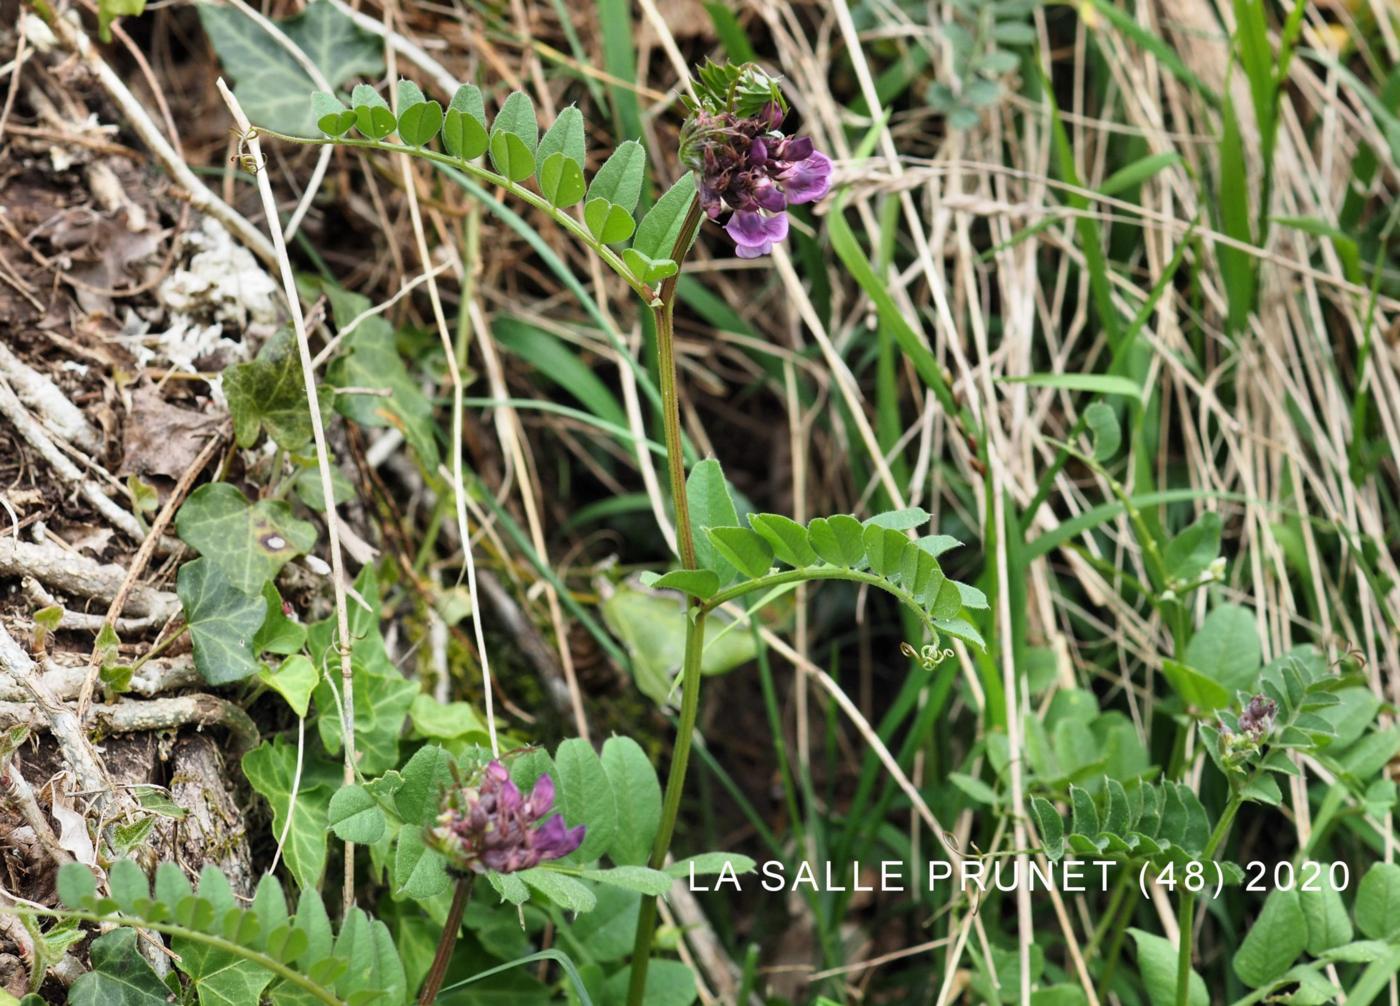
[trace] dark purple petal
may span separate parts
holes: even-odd
[[[555,788],[551,778],[547,773],[539,777],[532,790],[529,802],[531,816],[536,819],[543,817],[550,809],[553,803],[555,795]]]
[[[783,191],[771,179],[765,178],[755,185],[753,200],[762,208],[778,214],[787,208],[787,200]]]
[[[508,816],[517,814],[521,809],[524,801],[520,790],[512,781],[506,781],[501,787],[498,797],[497,813]]]
[[[556,814],[550,818],[533,833],[533,848],[541,860],[553,860],[572,853],[582,844],[586,829],[583,825],[570,829],[566,828],[563,816]]]
[[[771,250],[771,242],[784,240],[788,232],[788,218],[784,212],[771,216],[764,216],[756,212],[746,212],[741,211],[733,214],[725,229],[740,249],[741,257],[753,257],[742,255],[742,248],[765,248],[757,254],[766,254]]]
[[[749,159],[752,164],[759,166],[764,165],[768,159],[767,146],[763,139],[757,137],[752,140],[749,150]]]
[[[769,129],[777,129],[783,121],[785,114],[781,106],[776,102],[768,102],[759,113],[759,118],[765,122]]]
[[[779,178],[783,185],[788,202],[794,204],[810,203],[822,198],[829,192],[832,167],[830,159],[820,152],[813,152],[810,156],[792,166],[780,174]]]
[[[776,159],[789,162],[798,162],[810,157],[814,149],[813,141],[808,137],[793,137],[782,140],[777,146],[775,153]]]
[[[699,191],[701,205],[708,217],[713,220],[720,216],[724,208],[720,191],[711,185],[703,177],[700,182]]]

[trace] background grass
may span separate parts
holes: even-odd
[[[796,517],[921,506],[962,546],[943,559],[950,573],[987,594],[983,651],[953,643],[951,658],[928,667],[901,649],[919,630],[886,599],[835,585],[799,589],[762,618],[735,628],[754,655],[707,685],[699,749],[676,851],[728,848],[765,859],[871,865],[938,856],[932,818],[957,846],[997,856],[1035,845],[1030,796],[1066,802],[1069,783],[1163,772],[1197,792],[1213,819],[1227,798],[1190,711],[1163,676],[1164,660],[1185,660],[1209,611],[1240,605],[1266,662],[1306,643],[1366,683],[1344,714],[1387,745],[1399,690],[1400,383],[1394,326],[1400,295],[1393,230],[1400,138],[1397,24],[1383,0],[1320,5],[1238,0],[1063,4],[862,2],[434,4],[413,0],[384,15],[459,79],[480,82],[491,103],[515,85],[529,89],[546,119],[572,101],[584,109],[594,153],[625,137],[645,142],[653,195],[673,180],[684,73],[707,55],[760,61],[783,75],[797,124],[839,163],[833,197],[795,215],[792,240],[770,260],[742,263],[711,227],[678,289],[683,418],[692,458],[716,456],[748,507]],[[465,438],[488,634],[508,728],[532,739],[639,732],[664,761],[671,725],[633,683],[639,660],[607,599],[638,588],[631,573],[667,562],[651,322],[546,220],[416,168],[429,240],[450,266],[444,290],[469,382]],[[1130,927],[1176,939],[1175,900],[1128,891],[1025,899],[929,893],[916,872],[906,896],[822,892],[681,898],[671,909],[709,1001],[1018,1002],[1033,982],[1040,1002],[1167,1002]],[[402,559],[389,610],[411,640],[403,658],[442,697],[479,698],[480,673],[462,616],[451,504],[393,453],[393,438],[355,445],[369,502],[358,518]],[[1301,756],[1277,807],[1247,806],[1225,847],[1234,860],[1345,860],[1355,875],[1396,855],[1396,834],[1383,783],[1395,747],[1351,780],[1320,756]],[[395,166],[339,150],[299,237],[302,266],[382,302],[421,272]],[[210,97],[180,83],[212,76],[212,58],[187,8],[165,7],[128,26],[151,57],[189,149],[252,217],[254,196],[225,159]],[[1232,890],[1201,915],[1193,959],[1215,1002],[1248,995],[1233,962],[1263,898]],[[1205,588],[1172,601],[1162,555],[1205,512],[1220,516],[1223,571]],[[417,378],[438,396],[444,434],[449,390],[423,289],[388,310]],[[1394,976],[1347,964],[1329,974],[1356,1001],[1396,1001]],[[284,150],[269,169],[289,199],[299,195],[315,155]],[[874,747],[876,738],[921,797],[917,808]],[[1093,463],[1088,430],[1122,444]],[[1120,728],[1138,740],[1140,763],[1110,740]],[[396,57],[398,71],[431,82],[411,61]]]

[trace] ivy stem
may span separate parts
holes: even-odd
[[[418,1002],[420,1006],[429,1006],[437,996],[442,986],[456,943],[463,916],[470,900],[473,876],[469,874],[457,880],[453,898],[432,964],[422,987]]]
[[[659,385],[670,488],[675,519],[676,544],[683,569],[691,570],[697,567],[686,489],[673,324],[674,302],[680,267],[694,239],[702,214],[698,198],[692,200],[670,257],[678,264],[677,272],[664,280],[652,307],[656,325]],[[681,668],[682,694],[677,733],[669,769],[661,817],[650,860],[652,869],[663,868],[679,811],[700,697],[701,661],[707,610],[695,598],[689,598],[683,663]],[[629,1006],[642,1006],[646,979],[657,914],[656,899],[644,898],[640,907],[633,950],[628,999]]]

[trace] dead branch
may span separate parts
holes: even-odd
[[[8,534],[0,536],[0,576],[13,577],[31,576],[48,586],[68,594],[99,599],[110,602],[121,590],[127,571],[121,565],[100,563],[87,557],[63,550],[56,545],[29,543]],[[126,606],[137,615],[162,620],[169,618],[179,610],[179,600],[174,594],[138,585],[132,590]]]

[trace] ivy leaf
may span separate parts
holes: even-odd
[[[511,181],[519,182],[531,176],[535,169],[535,153],[539,138],[538,124],[533,103],[528,94],[521,90],[510,94],[502,106],[493,124],[490,137],[490,156],[493,164],[499,172]]]
[[[228,75],[237,82],[236,95],[254,124],[301,136],[316,136],[318,119],[323,117],[305,98],[317,87],[299,63],[281,46],[276,44],[257,23],[231,7],[201,3],[198,8],[200,19]],[[380,40],[356,27],[352,21],[325,0],[313,0],[300,15],[275,23],[311,59],[334,90],[353,77],[376,78],[383,73],[383,49]]]
[[[170,991],[138,951],[135,930],[127,927],[119,927],[93,941],[90,952],[93,970],[80,976],[71,987],[68,999],[70,1006],[166,1006]]]
[[[330,137],[341,137],[355,126],[356,114],[333,95],[323,91],[315,91],[312,96],[312,113],[318,128]]]
[[[554,756],[556,771],[554,779],[558,792],[557,807],[570,827],[582,824],[587,826],[582,845],[570,858],[586,863],[597,859],[607,852],[613,841],[617,822],[616,800],[607,774],[599,756],[588,742],[580,738],[571,738],[560,744]]]
[[[573,205],[582,199],[585,193],[583,167],[586,154],[583,116],[577,107],[571,105],[563,110],[555,122],[540,140],[536,156],[539,162],[537,177],[540,191],[553,206],[565,207]]]
[[[648,860],[661,817],[662,795],[655,769],[638,743],[626,736],[612,736],[604,743],[600,759],[614,795],[617,814],[616,832],[608,857],[619,865],[643,865]]]
[[[697,187],[694,173],[687,171],[656,202],[638,225],[632,249],[654,261],[683,257],[688,248],[676,249],[687,214],[695,199]]]
[[[262,595],[266,604],[266,612],[261,626],[253,637],[253,649],[255,653],[271,653],[281,655],[291,655],[299,652],[305,643],[307,634],[306,629],[302,624],[292,619],[284,612],[282,599],[274,584],[267,582],[263,585]]]
[[[393,133],[397,126],[397,121],[388,103],[374,88],[367,84],[357,84],[352,92],[351,99],[356,118],[356,127],[365,136],[374,140],[381,140]]]
[[[446,112],[442,130],[443,144],[448,153],[464,160],[472,160],[484,154],[489,142],[486,126],[484,103],[480,90],[474,85],[464,84],[457,89]]]
[[[218,482],[204,485],[195,490],[181,507],[176,520],[178,533],[183,540],[212,562],[235,588],[248,595],[259,595],[265,582],[274,578],[283,565],[292,558],[309,550],[315,544],[316,532],[312,525],[293,517],[290,508],[280,501],[261,501],[250,505],[240,490],[228,483]]]
[[[435,100],[427,100],[416,83],[402,78],[398,83],[399,113],[397,125],[400,137],[408,146],[423,147],[437,135],[443,123],[443,110],[441,104]]]
[[[247,449],[256,442],[259,432],[265,428],[269,436],[279,447],[292,452],[299,451],[312,440],[313,428],[304,385],[302,369],[293,334],[284,327],[266,342],[254,360],[228,367],[223,373],[223,384],[238,445]]]
[[[476,709],[470,703],[459,701],[441,703],[425,692],[415,696],[409,710],[409,715],[414,737],[444,740],[455,740],[475,734],[483,738],[488,737],[488,731]]]
[[[263,991],[273,978],[271,972],[236,954],[199,941],[177,937],[172,942],[172,948],[179,957],[179,968],[190,977],[201,1006],[246,1006],[259,1002]],[[216,868],[207,864],[200,875],[198,895],[201,902],[212,907],[213,920],[221,923],[230,937],[238,942],[247,942],[248,932],[244,930],[244,924],[256,929],[257,917],[249,913],[230,914],[237,909],[227,878]],[[232,917],[239,922],[232,931],[227,928]]]
[[[359,323],[344,342],[346,353],[335,361],[329,370],[329,380],[337,386],[384,389],[388,395],[338,395],[335,409],[361,426],[392,427],[400,430],[428,469],[436,469],[439,457],[431,405],[409,373],[395,346],[394,329],[383,317],[371,316]],[[324,284],[322,288],[331,304],[337,326],[347,326],[371,306],[368,298],[345,291],[331,284]]]
[[[344,841],[369,846],[380,840],[387,829],[385,815],[375,800],[364,787],[352,784],[343,786],[334,793],[330,799],[327,811],[328,824],[337,837]]]
[[[266,614],[266,603],[261,597],[248,595],[233,586],[209,558],[200,558],[184,564],[177,575],[177,592],[182,604],[193,647],[196,668],[208,683],[218,685],[240,680],[258,672],[258,665],[255,659],[252,642]]]
[[[325,865],[329,830],[327,808],[330,794],[339,783],[339,768],[320,760],[305,763],[283,853],[292,875],[302,890],[314,890],[319,885]],[[262,744],[245,754],[241,762],[243,771],[253,789],[266,799],[273,812],[271,831],[274,838],[280,838],[286,827],[297,760],[296,746],[280,738]]]
[[[356,726],[356,751],[360,770],[366,775],[376,775],[394,768],[398,763],[399,742],[408,711],[420,687],[407,679],[386,659],[378,670],[368,667],[357,657],[352,666],[354,711]],[[317,720],[318,732],[326,749],[335,755],[341,751],[342,729],[335,694],[323,678],[314,694],[320,714]],[[333,664],[327,672],[339,676],[338,662],[332,649],[326,656]]]

